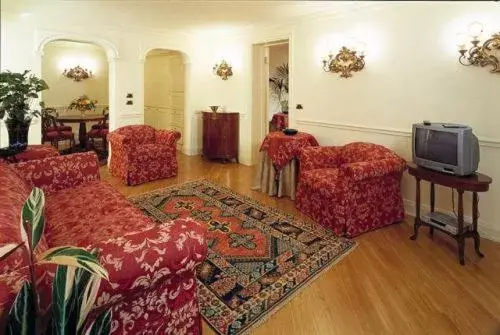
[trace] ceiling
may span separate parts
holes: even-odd
[[[304,16],[326,12],[335,13],[371,5],[374,1],[248,1],[237,0],[233,1],[211,0],[145,0],[139,1],[133,0],[2,0],[2,11],[29,16],[49,22],[54,19],[58,23],[75,25],[96,24],[105,24],[114,26],[120,29],[139,27],[152,30],[182,30],[188,32],[193,30],[228,29],[234,30],[243,29],[248,29],[258,26],[277,25],[289,22]]]

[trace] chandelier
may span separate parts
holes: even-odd
[[[88,79],[92,77],[92,71],[82,67],[78,64],[77,66],[67,69],[64,70],[63,75],[70,79],[73,79],[74,81],[78,82],[82,80]]]
[[[362,70],[365,66],[364,55],[363,50],[359,49],[359,56],[357,51],[348,48],[344,46],[340,50],[335,56],[331,53],[323,59],[323,69],[325,72],[340,73],[340,77],[347,78],[351,77],[353,72],[357,72]]]
[[[500,73],[500,65],[499,58],[494,55],[495,50],[500,56],[500,33],[495,33],[487,39],[481,44],[480,38],[479,38],[483,31],[483,25],[479,22],[472,22],[468,28],[468,34],[462,33],[457,34],[457,44],[460,55],[459,60],[460,64],[467,66],[471,66],[471,65],[484,67],[487,66],[492,66],[490,73]],[[467,40],[470,39],[471,47],[467,49]]]

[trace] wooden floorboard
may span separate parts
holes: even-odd
[[[500,334],[500,244],[482,238],[482,250],[486,257],[481,260],[475,255],[471,242],[466,245],[466,266],[460,266],[457,261],[455,241],[436,231],[433,241],[423,228],[417,241],[408,240],[411,233],[410,225],[405,222],[362,235],[356,239],[359,246],[337,264],[317,278],[252,333],[257,335],[278,334],[289,335],[344,334]],[[109,182],[125,195],[134,195],[196,179],[207,178],[221,185],[266,204],[300,216],[289,197],[278,199],[252,190],[253,168],[236,164],[223,164],[205,161],[199,156],[190,157],[179,154],[179,176],[132,187],[123,186],[119,180],[110,176],[106,167],[101,168],[102,179]],[[208,325],[204,324],[204,334],[216,334]]]

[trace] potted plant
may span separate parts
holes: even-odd
[[[0,73],[0,120],[5,119],[9,137],[9,147],[20,147],[25,148],[27,144],[28,133],[31,122],[34,116],[40,116],[40,111],[33,108],[33,101],[38,98],[38,93],[49,88],[46,82],[34,75],[29,75],[30,70],[26,70],[22,73],[16,73],[8,71],[4,71]]]
[[[108,271],[99,263],[96,250],[88,251],[79,247],[65,246],[54,247],[36,255],[35,250],[44,233],[44,208],[45,198],[42,190],[35,187],[28,198],[21,210],[20,234],[23,239],[21,243],[10,243],[0,246],[0,261],[4,260],[18,249],[23,249],[29,262],[29,274],[19,291],[9,313],[5,330],[0,329],[0,333],[10,335],[18,334],[33,335],[43,334],[62,335],[105,335],[109,334],[111,329],[112,313],[111,309],[106,309],[99,314],[92,323],[86,319],[94,304],[100,284],[102,278],[108,281]],[[57,265],[52,287],[52,299],[51,308],[47,315],[42,315],[39,309],[39,297],[37,291],[36,267],[49,263]]]
[[[279,102],[281,106],[282,112],[286,114],[288,113],[288,102],[289,80],[289,68],[288,63],[284,63],[281,65],[275,68],[275,76],[269,78],[270,86],[272,94],[274,95]]]

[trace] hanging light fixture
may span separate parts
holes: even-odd
[[[93,76],[92,71],[82,67],[78,65],[71,68],[67,69],[64,70],[63,75],[70,79],[72,79],[77,82],[87,79],[91,78]]]

